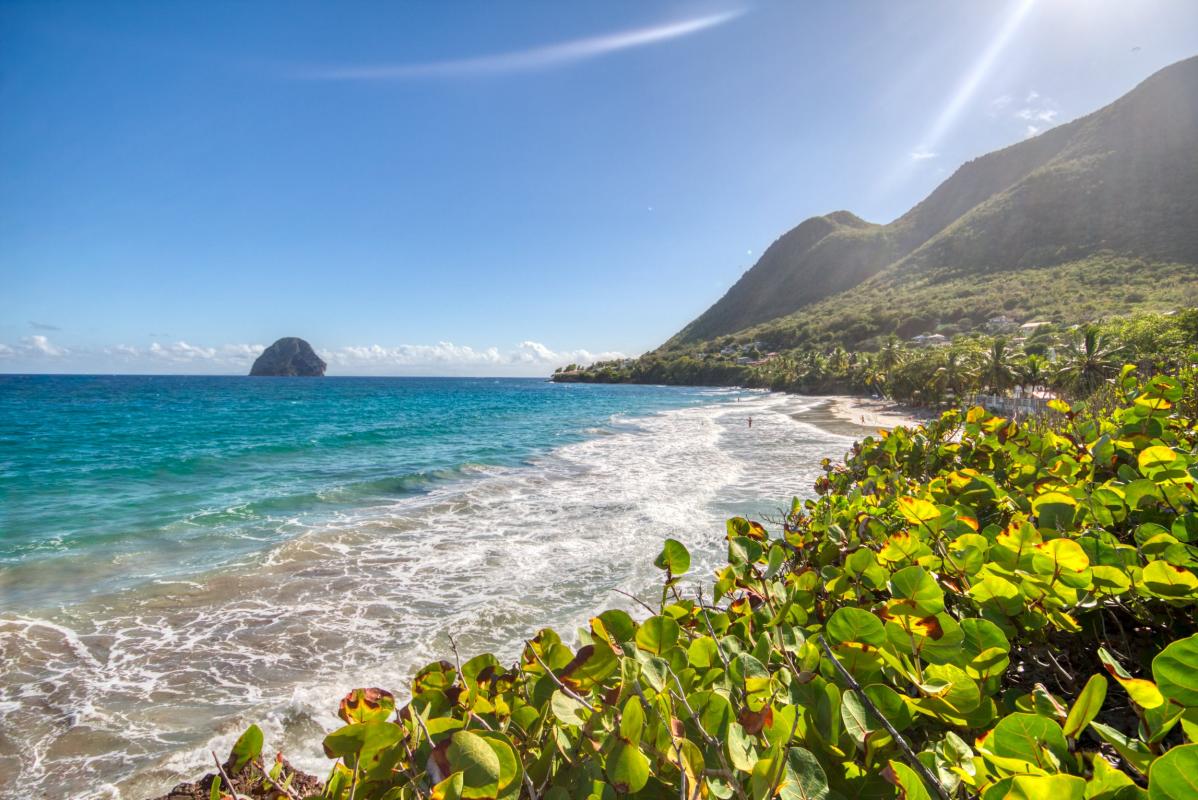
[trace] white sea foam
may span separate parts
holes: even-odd
[[[329,765],[317,746],[320,730],[334,727],[337,698],[356,685],[380,685],[402,693],[412,671],[447,652],[451,632],[464,656],[486,650],[514,659],[523,638],[548,625],[567,635],[599,609],[630,603],[616,589],[647,596],[658,578],[651,562],[666,535],[683,540],[694,553],[695,575],[706,581],[724,549],[722,521],[733,512],[768,516],[811,487],[821,458],[841,455],[849,441],[796,421],[790,416],[812,402],[762,393],[737,403],[681,409],[642,419],[614,418],[618,432],[570,444],[519,468],[478,467],[470,479],[436,486],[426,494],[342,514],[321,528],[307,531],[236,567],[154,583],[71,607],[51,620],[0,619],[0,650],[5,658],[0,684],[0,746],[21,742],[22,758],[3,761],[0,796],[17,797],[17,786],[42,786],[72,797],[140,799],[207,768],[209,750],[225,751],[248,721],[262,723],[269,743],[302,767],[322,774]]]

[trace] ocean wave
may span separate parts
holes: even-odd
[[[447,651],[451,631],[462,653],[489,651],[514,659],[523,637],[546,625],[568,634],[600,608],[631,604],[617,589],[648,597],[659,578],[651,562],[665,536],[679,538],[693,550],[695,575],[707,576],[723,552],[722,519],[734,511],[767,516],[793,492],[811,486],[823,455],[834,455],[843,442],[795,421],[791,399],[762,392],[744,402],[691,407],[640,418],[614,417],[610,435],[585,437],[511,467],[470,466],[410,476],[422,490],[404,494],[391,479],[354,485],[338,513],[232,565],[191,575],[162,577],[122,592],[101,595],[42,619],[0,619],[0,646],[5,657],[0,686],[0,740],[28,745],[16,771],[0,777],[0,795],[16,797],[18,786],[44,786],[77,798],[141,798],[206,768],[209,749],[225,750],[248,721],[263,723],[270,743],[304,768],[323,773],[329,763],[312,745],[317,731],[334,727],[336,699],[354,685],[382,685],[401,692],[413,670]],[[355,497],[382,498],[355,506]]]

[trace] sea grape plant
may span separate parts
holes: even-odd
[[[645,798],[1003,798],[1070,800],[1198,798],[1198,506],[1198,430],[1178,408],[1193,408],[1194,383],[1159,374],[1141,382],[1129,366],[1116,381],[1112,408],[1092,414],[1055,402],[1055,423],[1019,423],[976,408],[950,412],[926,426],[880,433],[855,445],[842,465],[826,462],[813,499],[794,502],[777,536],[755,521],[735,517],[726,524],[727,561],[706,587],[679,581],[691,564],[685,546],[669,539],[655,563],[665,575],[656,612],[638,620],[621,609],[602,612],[570,644],[549,628],[528,639],[517,662],[505,665],[492,655],[432,663],[413,676],[406,706],[381,689],[354,689],[340,705],[344,726],[325,737],[324,749],[335,762],[322,796],[334,800]]]

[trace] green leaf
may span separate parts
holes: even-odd
[[[1173,701],[1187,707],[1198,707],[1198,633],[1184,639],[1173,642],[1154,658],[1152,664],[1152,672],[1158,688],[1163,695]]]
[[[654,616],[644,621],[636,633],[635,640],[637,645],[640,650],[656,655],[660,655],[674,646],[678,639],[680,632],[678,624],[671,618],[663,616]]]
[[[567,726],[580,727],[585,723],[589,713],[583,704],[559,690],[555,690],[551,696],[550,707],[555,718]]]
[[[900,790],[899,796],[907,800],[932,800],[932,796],[922,779],[915,771],[905,764],[897,761],[891,760],[888,765],[890,773],[894,777],[890,778]]]
[[[1064,734],[1070,738],[1077,738],[1080,734],[1098,714],[1105,700],[1108,684],[1106,678],[1101,675],[1095,674],[1088,681],[1083,689],[1079,694],[1069,712],[1064,727]]]
[[[606,761],[605,770],[609,780],[618,792],[629,794],[640,791],[648,781],[650,772],[648,759],[637,746],[629,744],[617,739]]]
[[[1153,473],[1168,468],[1179,458],[1178,454],[1168,447],[1158,445],[1149,447],[1140,452],[1137,459],[1140,471],[1147,477],[1151,477]]]
[[[232,748],[229,759],[232,763],[232,772],[235,774],[239,772],[251,761],[260,757],[264,741],[263,731],[255,724],[251,724],[240,736]]]
[[[1148,680],[1132,678],[1105,648],[1100,647],[1097,654],[1109,673],[1124,689],[1135,703],[1146,709],[1154,708],[1164,703],[1164,698],[1156,685]]]
[[[452,769],[463,773],[462,798],[481,798],[497,796],[501,773],[501,763],[498,756],[487,740],[472,732],[461,730],[452,735],[447,752],[447,756]]]
[[[1192,800],[1198,796],[1198,744],[1189,744],[1173,748],[1155,760],[1150,768],[1148,792],[1151,800]]]
[[[662,551],[654,561],[655,566],[673,576],[683,575],[690,569],[691,559],[688,549],[680,542],[671,538],[667,538],[664,543]]]
[[[640,697],[632,696],[626,702],[622,710],[619,728],[621,737],[631,744],[639,745],[645,721],[644,711],[641,706]]]
[[[221,800],[222,794],[221,790],[222,780],[221,775],[215,775],[211,784],[209,795],[209,800]]]
[[[811,752],[803,748],[796,747],[788,749],[782,781],[779,785],[778,796],[783,800],[823,800],[830,795],[827,775],[817,759]]]
[[[1056,771],[1059,764],[1069,758],[1068,745],[1062,730],[1056,722],[1035,714],[1015,713],[1003,718],[995,727],[990,738],[990,745],[994,753],[1001,757],[1018,759],[1050,771]]]
[[[395,710],[395,700],[392,693],[378,688],[358,688],[348,692],[340,702],[339,715],[346,723],[380,721],[388,719]],[[428,688],[447,688],[453,681],[453,666],[444,661],[430,666],[417,675],[414,686],[420,686],[416,693]],[[421,685],[422,677],[428,683]]]
[[[865,610],[849,607],[840,607],[827,622],[827,636],[836,644],[851,642],[881,647],[886,643],[885,629],[881,621],[874,615]]]
[[[1012,780],[1007,796],[1011,800],[1085,800],[1086,782],[1083,778],[1069,775],[1031,776],[1019,775]]]
[[[864,743],[867,737],[873,730],[869,713],[863,703],[851,689],[845,689],[843,695],[840,710],[846,732],[860,745]]]
[[[1170,564],[1163,560],[1157,560],[1149,563],[1143,570],[1143,582],[1151,592],[1161,597],[1174,598],[1185,597],[1198,594],[1198,578],[1188,569]]]
[[[940,515],[940,511],[937,506],[925,500],[913,497],[899,497],[897,502],[901,514],[911,525],[917,525],[937,519]]]
[[[910,602],[913,612],[921,616],[931,616],[941,613],[945,609],[943,591],[932,575],[921,566],[911,566],[900,570],[892,575],[890,582],[890,589],[893,596]]]

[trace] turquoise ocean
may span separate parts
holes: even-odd
[[[695,555],[694,576],[704,581],[721,555],[724,518],[737,513],[778,520],[792,495],[809,493],[823,457],[840,457],[851,440],[803,421],[817,400],[729,389],[561,384],[527,379],[327,378],[321,380],[153,376],[0,376],[0,796],[66,797],[143,799],[206,770],[210,749],[224,750],[250,720],[264,724],[269,745],[320,775],[328,764],[312,743],[334,725],[337,699],[355,685],[378,685],[401,692],[413,670],[448,653],[451,634],[463,656],[486,650],[514,658],[522,638],[547,625],[566,635],[603,607],[634,608],[621,591],[650,597],[656,576],[650,563],[667,535],[686,541]]]

